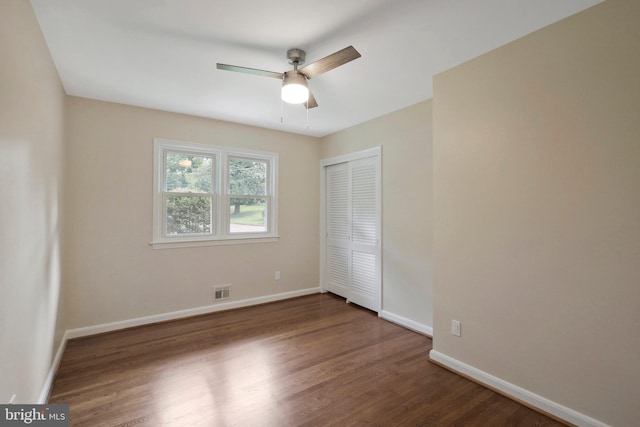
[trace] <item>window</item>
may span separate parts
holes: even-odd
[[[272,241],[277,240],[276,198],[277,154],[256,151],[167,140],[156,138],[154,142],[154,206],[153,211],[154,233],[152,243],[154,248]]]
[[[174,152],[166,150],[164,158],[164,177],[163,206],[166,213],[166,218],[163,229],[165,236],[213,236],[213,219],[214,195],[212,191],[214,179],[213,170],[215,155],[208,156],[185,152]]]
[[[267,191],[268,161],[248,158],[228,158],[228,196],[230,212],[230,223],[229,230],[231,234],[239,233],[266,232],[268,228],[268,215],[270,200]]]

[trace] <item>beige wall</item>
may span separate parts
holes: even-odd
[[[420,324],[430,330],[432,326],[432,146],[432,104],[430,100],[406,108],[323,138],[321,156],[324,159],[382,145],[382,241],[382,267],[383,275],[382,310]]]
[[[434,350],[594,418],[616,426],[636,426],[640,417],[638,390],[640,378],[640,114],[640,2],[633,0],[611,0],[443,73],[434,79],[434,260]],[[451,319],[462,320],[462,338],[449,333]]]
[[[68,135],[66,219],[68,224],[65,249],[67,279],[69,288],[68,327],[76,328],[205,306],[212,304],[212,286],[231,283],[234,300],[238,300],[319,287],[318,223],[319,219],[318,176],[319,141],[314,138],[159,111],[72,97],[68,97]],[[279,242],[170,249],[152,249],[149,245],[152,235],[152,163],[154,137],[279,152]],[[281,280],[274,281],[275,270],[281,271]]]
[[[7,403],[15,393],[17,403],[37,402],[51,364],[53,350],[60,341],[64,325],[57,321],[60,290],[60,266],[62,155],[64,123],[64,93],[29,1],[19,0],[3,0],[0,4],[0,167],[1,174],[0,201],[0,403]]]

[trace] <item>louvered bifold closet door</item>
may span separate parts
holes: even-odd
[[[349,166],[347,162],[326,167],[326,183],[327,201],[326,205],[327,249],[326,255],[327,275],[326,290],[348,299],[349,294],[351,271],[351,262],[350,239],[351,234],[350,215],[349,176]]]
[[[351,210],[350,214],[351,234],[350,260],[351,284],[348,299],[357,304],[378,312],[380,308],[379,298],[380,292],[379,276],[380,272],[378,242],[379,244],[379,195],[378,164],[376,158],[369,158],[349,162],[350,176],[350,200]]]

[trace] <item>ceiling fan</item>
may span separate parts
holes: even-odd
[[[317,107],[318,105],[313,95],[309,90],[307,80],[311,79],[360,57],[360,53],[351,45],[299,69],[297,68],[305,63],[305,51],[297,48],[289,49],[287,53],[288,62],[293,65],[293,69],[282,73],[275,72],[226,64],[217,63],[217,69],[252,74],[280,79],[282,82],[282,87],[281,96],[283,101],[294,104],[303,104],[307,109]]]

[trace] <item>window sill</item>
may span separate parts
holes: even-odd
[[[276,242],[280,239],[278,235],[273,235],[261,237],[257,237],[255,236],[247,236],[222,238],[205,240],[199,240],[155,241],[149,242],[153,249],[160,249],[183,248],[192,247],[213,246],[228,245],[245,244],[268,243]]]

